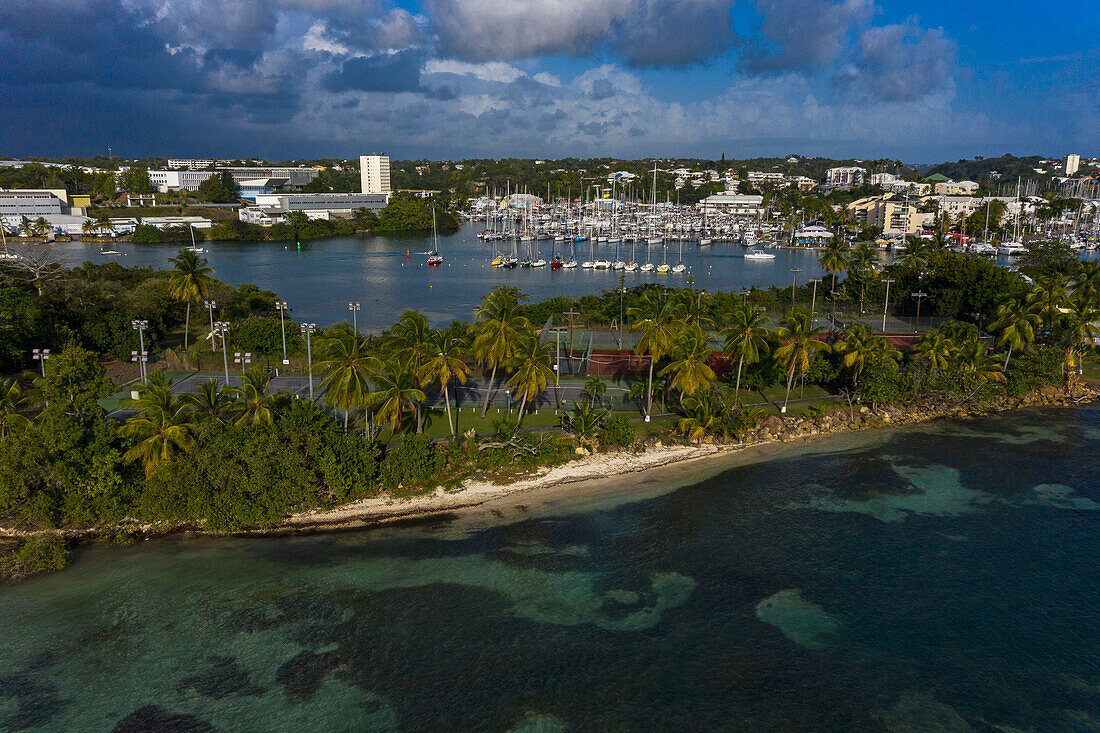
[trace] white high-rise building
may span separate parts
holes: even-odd
[[[362,194],[384,194],[388,196],[391,192],[390,173],[390,164],[389,157],[384,155],[365,155],[360,157]]]
[[[1080,166],[1080,155],[1074,154],[1070,154],[1064,157],[1063,175],[1068,176],[1066,177],[1072,176],[1077,172]]]

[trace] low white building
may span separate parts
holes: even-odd
[[[177,192],[183,189],[194,191],[205,181],[218,173],[214,171],[204,170],[150,170],[148,173],[153,187],[161,193]]]
[[[948,181],[936,183],[934,190],[937,195],[946,196],[972,196],[976,194],[979,188],[979,184],[973,181],[965,180],[963,181]]]
[[[239,209],[238,218],[242,221],[263,226],[270,226],[283,221],[286,214],[292,211],[302,211],[311,219],[347,218],[360,209],[379,211],[387,206],[389,195],[381,193],[364,194],[356,193],[311,193],[303,194],[281,193],[256,194],[256,205]]]
[[[22,216],[33,217],[52,214],[70,214],[70,205],[67,192],[63,189],[0,189],[0,216]]]
[[[696,207],[701,211],[710,212],[723,212],[746,216],[759,216],[763,214],[765,209],[762,195],[746,194],[740,194],[731,191],[727,191],[720,194],[716,194],[703,198]]]

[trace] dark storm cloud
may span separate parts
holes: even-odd
[[[363,57],[354,57],[343,62],[338,69],[323,77],[323,85],[325,89],[336,92],[353,91],[368,91],[389,92],[414,91],[420,89],[420,71],[427,57],[426,51],[420,49],[410,49],[391,54]]]
[[[843,0],[836,2],[825,0],[756,0],[757,10],[762,19],[760,29],[761,35],[746,46],[741,58],[741,68],[751,74],[797,70],[810,70],[834,62],[849,45],[849,36],[854,29],[868,22],[874,13],[873,0]]]
[[[838,82],[847,89],[886,101],[911,101],[945,89],[950,85],[956,45],[937,29],[923,29],[914,21],[905,24],[870,28],[862,32],[857,45],[858,57],[855,63],[838,77]]]

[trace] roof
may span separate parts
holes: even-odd
[[[948,182],[952,180],[947,177],[938,173],[932,175],[925,178],[925,181],[932,182]]]

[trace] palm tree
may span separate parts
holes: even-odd
[[[931,251],[928,241],[919,236],[908,236],[906,239],[906,248],[904,254],[899,261],[904,265],[910,267],[918,272],[927,264]]]
[[[563,420],[563,428],[571,433],[579,440],[583,442],[593,440],[601,423],[608,416],[608,411],[601,408],[594,408],[588,400],[575,403],[570,413]]]
[[[1083,295],[1070,301],[1069,312],[1063,320],[1061,327],[1062,332],[1067,348],[1065,360],[1065,366],[1068,376],[1072,368],[1076,366],[1078,351],[1082,344],[1086,343],[1096,346],[1100,337],[1100,329],[1096,325],[1100,320],[1100,310],[1094,306],[1091,300]]]
[[[689,441],[693,440],[700,444],[707,434],[714,434],[723,431],[724,413],[728,408],[718,397],[713,390],[704,390],[686,398],[683,403],[686,416],[677,421],[677,430],[686,435]]]
[[[590,375],[586,380],[584,384],[584,391],[588,398],[597,400],[602,408],[602,399],[607,390],[606,384],[600,376],[594,375]]]
[[[238,426],[249,425],[272,425],[280,410],[283,399],[280,395],[270,395],[266,393],[271,380],[271,374],[266,374],[259,366],[248,370],[242,375],[240,387],[233,388],[233,393],[237,396],[241,406],[241,413],[236,422]]]
[[[366,406],[376,408],[378,417],[384,422],[389,423],[394,434],[401,432],[403,424],[403,414],[406,408],[415,412],[416,403],[425,400],[425,393],[414,386],[417,382],[415,376],[404,362],[394,359],[388,359],[383,362],[382,368],[371,375],[376,389],[367,396]]]
[[[1095,305],[1100,305],[1100,261],[1085,261],[1080,263],[1078,272],[1074,279],[1075,294],[1086,298]]]
[[[189,249],[180,249],[176,257],[169,260],[174,266],[169,282],[169,290],[172,296],[186,303],[186,310],[184,340],[184,349],[187,349],[188,342],[191,305],[205,297],[212,282],[214,270],[207,265],[207,260]]]
[[[24,432],[32,425],[31,420],[21,413],[27,407],[28,399],[23,395],[18,381],[14,379],[4,379],[0,384],[0,439]]]
[[[395,357],[405,360],[414,374],[418,374],[428,354],[430,343],[436,335],[425,316],[417,310],[406,310],[391,329]],[[423,420],[421,406],[418,402],[416,408],[417,434],[422,432]]]
[[[938,329],[934,329],[924,335],[914,349],[921,357],[927,361],[931,372],[935,372],[939,369],[947,367],[954,358],[958,348],[954,341]]]
[[[33,223],[29,220],[24,219],[18,226],[18,231],[20,235],[27,237],[32,237],[36,236],[36,228]]]
[[[673,355],[673,361],[660,371],[660,376],[669,378],[671,386],[679,390],[682,396],[693,396],[698,390],[707,388],[715,378],[715,373],[708,363],[711,351],[707,334],[697,325],[692,324],[686,327],[677,337],[677,345]]]
[[[496,372],[501,363],[510,358],[515,352],[520,332],[530,327],[527,319],[520,314],[521,301],[527,300],[525,295],[515,287],[501,287],[487,294],[475,314],[477,321],[469,326],[469,331],[472,337],[471,349],[474,356],[481,364],[490,364],[491,370],[481,414],[482,420],[486,416],[495,381]]]
[[[1027,310],[1024,303],[1016,301],[1010,301],[1000,305],[995,312],[994,320],[990,325],[991,330],[998,333],[997,342],[999,346],[1009,346],[1002,370],[1007,371],[1010,360],[1014,350],[1023,350],[1035,341],[1035,328],[1040,324],[1040,317],[1036,314]]]
[[[456,429],[452,415],[449,396],[449,386],[452,380],[465,385],[470,370],[463,357],[464,344],[446,332],[437,332],[427,351],[428,356],[421,366],[419,373],[422,387],[431,384],[438,384],[442,391],[447,413],[450,432],[454,437]]]
[[[764,324],[764,314],[755,306],[751,306],[744,302],[737,302],[731,314],[732,325],[722,331],[724,342],[724,350],[731,360],[737,357],[738,365],[734,398],[738,398],[743,366],[755,364],[768,353],[770,347],[767,338],[769,331]]]
[[[825,247],[819,256],[818,262],[821,267],[832,275],[832,290],[836,290],[836,283],[837,275],[847,270],[850,257],[850,249],[843,240],[834,237]]]
[[[844,354],[842,361],[845,367],[852,369],[853,373],[853,384],[858,385],[859,377],[865,365],[869,362],[877,360],[897,364],[902,356],[901,352],[893,348],[887,340],[881,336],[874,333],[871,328],[863,324],[853,324],[845,329],[843,339],[837,342],[834,347],[836,351]]]
[[[97,231],[99,227],[98,222],[92,219],[86,219],[81,226],[82,235],[86,236]]]
[[[185,396],[192,410],[192,418],[201,421],[211,420],[222,423],[232,422],[239,410],[239,404],[233,401],[231,389],[214,379],[210,379],[199,383],[197,392]]]
[[[324,391],[324,402],[343,412],[343,426],[346,434],[348,427],[350,411],[366,406],[370,390],[370,375],[382,364],[378,358],[367,353],[367,342],[344,323],[327,330],[325,336],[318,340],[317,347],[320,359],[315,366],[324,376],[321,386]]]
[[[827,352],[831,349],[826,342],[817,337],[825,331],[823,327],[814,327],[812,315],[801,308],[795,308],[789,313],[776,333],[777,339],[781,345],[774,351],[774,358],[787,369],[787,379],[786,394],[782,410],[785,413],[796,370],[805,375],[808,371],[813,354],[818,351]]]
[[[640,333],[635,349],[635,354],[648,354],[649,360],[646,416],[650,415],[652,410],[653,379],[654,365],[670,352],[673,348],[678,327],[679,310],[668,294],[664,287],[647,291],[642,297],[642,305],[628,308],[627,313],[633,320],[630,331]]]
[[[983,381],[990,381],[1005,382],[1006,380],[999,358],[988,353],[988,348],[980,340],[973,340],[968,342],[957,351],[956,356],[957,363],[964,373],[976,375]]]
[[[713,319],[703,313],[706,306],[707,294],[702,290],[676,290],[674,296],[677,300],[680,307],[690,323],[698,324],[702,329],[712,329],[716,325]]]
[[[517,427],[521,424],[527,402],[543,391],[555,375],[551,367],[553,357],[550,344],[541,344],[536,334],[532,330],[522,334],[514,356],[509,361],[509,366],[514,370],[506,385],[518,394],[522,394]]]
[[[849,272],[858,276],[861,290],[860,301],[860,313],[863,314],[867,276],[875,271],[876,259],[876,252],[864,241],[852,252],[849,262]]]
[[[190,404],[174,396],[169,386],[158,384],[142,389],[138,399],[130,402],[138,408],[138,414],[128,419],[118,431],[122,436],[135,441],[135,445],[125,452],[122,459],[129,464],[138,461],[143,463],[146,475],[150,477],[158,468],[171,462],[178,453],[191,451],[195,444],[190,417]]]
[[[44,236],[51,230],[51,225],[44,217],[40,216],[32,222],[32,226],[35,236]]]
[[[1026,301],[1030,310],[1040,316],[1048,334],[1052,331],[1054,322],[1061,314],[1068,301],[1068,293],[1060,275],[1048,275],[1039,279],[1028,294]]]

